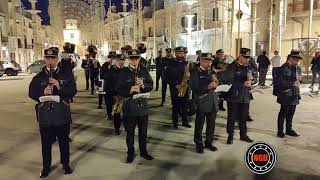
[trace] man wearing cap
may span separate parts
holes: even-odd
[[[85,59],[82,60],[81,68],[82,67],[84,69],[86,82],[86,90],[90,89],[89,88],[89,66],[90,56],[91,55],[87,54],[85,55]]]
[[[113,97],[113,105],[117,103],[119,103],[124,100],[123,99],[116,90],[116,82],[118,82],[118,79],[120,74],[124,68],[124,65],[126,57],[124,54],[117,54],[116,57],[116,64],[111,66],[110,70],[110,74],[111,78],[110,81],[111,93]],[[120,135],[121,119],[121,112],[114,111],[113,117],[114,121],[114,131],[115,135]],[[122,111],[122,107],[121,110],[119,111]]]
[[[301,71],[301,70],[298,66],[299,62],[302,58],[299,51],[293,49],[288,56],[287,62],[280,67],[278,76],[278,80],[275,81],[274,87],[278,89],[279,94],[277,96],[277,102],[282,106],[278,115],[278,129],[277,136],[281,138],[285,137],[283,130],[284,120],[286,120],[286,135],[292,136],[296,137],[299,136],[292,128],[292,122],[294,114],[296,109],[296,105],[298,105],[301,98],[300,95]]]
[[[228,63],[225,62],[226,57],[225,59],[224,51],[221,49],[220,49],[216,51],[216,54],[214,59],[212,63],[212,70],[218,75],[218,79],[222,82],[223,82],[226,75],[226,71],[228,66]],[[219,110],[222,111],[226,111],[226,110],[223,105],[223,101],[224,101],[223,97],[225,96],[225,93],[220,93],[219,96]]]
[[[91,95],[95,94],[94,93],[94,89],[98,82],[99,70],[101,67],[100,63],[99,63],[98,59],[96,59],[97,52],[97,48],[93,45],[91,45],[88,47],[88,51],[91,57],[89,63],[90,77],[91,91]]]
[[[265,86],[265,84],[267,73],[269,69],[270,65],[271,64],[269,59],[266,55],[266,51],[263,51],[261,55],[258,57],[257,62],[259,65],[258,64],[259,78],[259,85],[263,87]]]
[[[105,102],[105,103],[107,111],[107,116],[108,120],[111,120],[112,118],[112,108],[113,102],[112,87],[114,82],[111,81],[111,74],[110,69],[112,65],[112,62],[115,58],[116,60],[116,52],[114,51],[110,51],[108,56],[109,60],[103,64],[101,68],[100,69],[100,79],[103,79],[104,83],[103,84],[103,90],[104,94],[99,94],[99,104],[98,109],[101,109],[102,107],[102,102],[104,98]]]
[[[249,104],[252,99],[250,91],[252,85],[253,75],[249,72],[248,67],[248,63],[250,56],[250,49],[245,48],[241,48],[239,57],[227,67],[227,82],[232,85],[230,89],[227,94],[228,115],[227,122],[227,131],[228,135],[227,144],[233,144],[233,139],[235,122],[237,119],[239,123],[240,135],[240,140],[251,143],[252,141],[247,135],[247,128],[246,121],[248,117],[249,111]]]
[[[211,72],[212,54],[210,53],[201,53],[200,58],[199,66],[191,72],[190,80],[189,84],[194,96],[193,99],[197,107],[196,110],[196,115],[194,137],[194,141],[196,145],[196,149],[197,153],[203,153],[205,147],[211,151],[215,151],[218,149],[212,145],[213,141],[216,115],[218,110],[218,96],[214,91],[218,84],[216,75],[212,70]],[[206,139],[203,145],[202,134],[203,126],[206,119]]]
[[[139,140],[140,156],[148,160],[152,160],[154,157],[150,156],[147,150],[147,138],[148,116],[148,98],[137,98],[133,99],[133,96],[137,94],[150,92],[153,87],[153,81],[148,71],[144,66],[140,64],[140,55],[138,50],[133,49],[128,52],[129,58],[129,66],[123,69],[119,75],[116,87],[116,92],[122,97],[124,97],[123,111],[124,119],[124,124],[126,128],[127,135],[126,142],[128,150],[127,155],[127,163],[132,163],[135,158],[134,137],[136,124],[138,125],[139,133]]]
[[[180,88],[181,90],[181,85],[186,67],[188,62],[184,59],[185,53],[185,48],[183,47],[177,47],[175,50],[176,56],[175,60],[170,62],[168,66],[167,65],[168,82],[170,86],[170,90],[172,103],[172,112],[173,128],[176,129],[178,128],[178,121],[179,115],[181,116],[182,120],[182,126],[189,128],[191,128],[191,126],[188,121],[187,115],[187,105],[189,98],[189,88],[187,89],[184,97],[179,97],[178,95]]]
[[[160,49],[158,52],[158,55],[156,59],[155,58],[156,70],[156,87],[155,91],[158,91],[159,86],[159,82],[161,75],[163,71],[162,62],[161,63],[162,59],[162,52]],[[162,81],[164,80],[162,79],[161,79]]]
[[[74,77],[69,75],[69,73],[58,67],[58,56],[59,48],[49,48],[44,51],[45,57],[45,66],[40,73],[37,74],[32,80],[29,86],[29,97],[37,102],[35,107],[41,138],[42,147],[43,169],[40,174],[40,178],[44,178],[48,176],[51,170],[51,162],[52,164],[51,152],[53,141],[57,138],[59,143],[60,153],[60,162],[64,171],[64,174],[71,174],[72,170],[69,165],[69,158],[70,154],[69,149],[69,142],[68,138],[69,134],[71,120],[70,103],[70,99],[77,93]],[[60,101],[59,102],[53,101],[40,101],[40,98],[45,96],[52,96],[59,97]]]
[[[163,106],[165,102],[166,98],[167,87],[168,83],[168,77],[169,79],[167,72],[167,68],[170,63],[174,61],[174,58],[172,54],[172,49],[170,48],[168,48],[164,51],[166,51],[166,56],[161,59],[161,65],[163,69],[161,76],[162,82],[162,100],[160,105]]]

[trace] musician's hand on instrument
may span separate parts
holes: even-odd
[[[250,81],[254,79],[252,75],[253,74],[248,73],[247,77],[248,81]]]
[[[51,86],[47,86],[44,90],[44,94],[45,96],[52,95],[52,87]]]
[[[137,79],[137,83],[139,86],[143,86],[144,82],[143,79],[139,78]]]
[[[215,89],[217,87],[217,83],[216,82],[212,82],[208,85],[208,89]]]
[[[55,79],[54,78],[50,78],[49,80],[50,81],[48,82],[54,86],[59,89],[60,87],[59,81],[58,81]]]
[[[298,80],[294,82],[293,86],[298,87],[300,87],[300,81]]]
[[[250,79],[249,81],[245,81],[244,84],[245,87],[251,87],[252,85],[252,81]]]
[[[139,93],[140,91],[140,85],[134,85],[136,86],[132,86],[130,90],[130,94],[131,94],[135,92]]]
[[[175,86],[179,91],[181,88],[181,84],[179,84]]]

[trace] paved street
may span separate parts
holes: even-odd
[[[148,149],[156,159],[152,161],[146,161],[138,156],[133,164],[125,164],[126,153],[125,134],[122,127],[122,134],[118,136],[113,135],[113,122],[107,120],[105,110],[97,110],[97,96],[93,96],[84,90],[84,84],[82,71],[78,71],[78,93],[72,106],[72,114],[73,120],[71,136],[73,140],[71,144],[71,166],[76,170],[71,176],[64,176],[59,163],[59,151],[56,143],[53,148],[53,171],[47,179],[54,180],[62,179],[73,180],[159,180],[227,180],[231,179],[244,180],[281,180],[320,180],[320,116],[319,109],[320,105],[319,96],[302,95],[302,101],[298,107],[294,120],[294,127],[301,136],[297,138],[289,137],[282,139],[276,138],[276,121],[279,108],[275,98],[272,94],[272,88],[263,89],[264,94],[254,93],[255,100],[251,104],[251,116],[256,120],[248,123],[249,134],[254,140],[267,142],[275,148],[278,154],[277,164],[273,170],[264,176],[258,176],[251,173],[244,163],[244,153],[249,144],[239,141],[239,134],[236,133],[234,145],[226,145],[226,112],[219,112],[216,122],[215,145],[219,149],[216,153],[207,151],[201,155],[195,153],[193,138],[193,128],[187,129],[180,127],[177,131],[171,128],[170,98],[168,97],[165,107],[159,107],[160,101],[160,92],[153,92],[150,102],[151,112],[149,119],[149,142]],[[25,74],[20,74],[16,77],[0,77],[0,180],[31,180],[39,178],[39,173],[42,167],[40,138],[34,111],[34,102],[27,97],[29,83],[33,75]],[[303,91],[307,92],[308,85],[304,85]],[[138,152],[137,136],[136,138],[136,151]]]

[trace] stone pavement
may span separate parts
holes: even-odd
[[[71,144],[71,166],[76,169],[71,176],[64,176],[59,163],[59,151],[56,143],[53,148],[53,171],[47,179],[54,180],[62,179],[71,180],[187,180],[230,180],[234,179],[241,180],[320,180],[320,131],[319,96],[312,96],[308,94],[308,84],[302,86],[306,94],[302,96],[302,103],[298,106],[294,122],[294,128],[302,135],[298,138],[287,137],[283,139],[276,138],[276,121],[279,107],[270,87],[262,90],[264,94],[254,93],[255,100],[251,104],[251,116],[256,120],[248,123],[249,136],[255,140],[268,142],[277,150],[278,160],[274,169],[266,175],[255,175],[249,171],[244,162],[244,154],[249,144],[238,141],[240,135],[236,134],[234,145],[226,145],[226,112],[219,112],[216,122],[215,143],[219,150],[215,152],[206,151],[201,155],[195,153],[193,138],[193,128],[187,129],[180,127],[177,131],[171,128],[170,98],[168,97],[164,107],[159,107],[160,101],[160,91],[153,92],[150,100],[151,112],[149,120],[149,139],[148,149],[156,159],[152,161],[146,161],[138,156],[133,164],[125,164],[126,153],[125,134],[123,127],[121,136],[113,136],[113,123],[107,120],[105,110],[97,110],[97,96],[93,96],[84,90],[84,83],[82,71],[78,71],[78,93],[72,106],[73,120],[71,136],[73,140]],[[41,147],[37,124],[35,120],[34,102],[27,97],[29,83],[33,75],[21,74],[15,78],[1,77],[0,79],[0,180],[28,180],[39,179],[39,173],[41,169]],[[136,138],[136,150],[138,151],[137,136]],[[193,116],[191,125],[194,127]]]

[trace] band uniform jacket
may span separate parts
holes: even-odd
[[[111,91],[114,96],[119,95],[116,90],[116,83],[118,82],[119,76],[122,71],[124,68],[125,67],[121,68],[120,68],[115,65],[113,65],[112,67],[111,65],[110,72],[110,83]]]
[[[110,62],[105,62],[100,69],[100,79],[103,79],[104,80],[103,87],[103,91],[109,93],[113,92],[112,91],[112,87],[114,82],[112,82],[111,71],[111,66]]]
[[[282,105],[298,105],[301,98],[300,95],[300,91],[299,87],[292,86],[297,79],[297,75],[301,75],[301,71],[300,67],[291,65],[287,64],[289,63],[284,63],[280,68],[278,80],[279,84],[279,91],[280,93],[277,98],[277,102]]]
[[[41,103],[39,99],[42,96],[44,96],[44,89],[48,86],[49,76],[49,72],[45,66],[40,73],[38,73],[32,80],[29,86],[29,97],[37,102],[35,106],[36,114],[38,123],[40,127],[45,127],[58,126],[70,123],[72,119],[71,120],[70,101],[69,103],[70,98],[74,97],[77,92],[76,85],[74,77],[69,75],[68,72],[64,72],[62,69],[58,68],[54,71],[52,77],[59,81],[60,87],[59,91],[55,86],[53,89],[53,95],[60,96],[60,103],[53,102],[53,110],[49,111],[50,102],[45,102]]]
[[[219,108],[218,107],[218,96],[216,92],[214,92],[214,89],[208,89],[208,85],[212,82],[212,78],[213,72],[210,70],[204,70],[199,67],[195,69],[191,72],[191,74],[189,84],[194,96],[193,97],[193,101],[198,111],[206,113],[213,112],[217,112]]]
[[[243,82],[247,81],[248,77],[248,66],[245,66],[241,65],[236,61],[234,61],[228,66],[226,76],[227,74],[226,83],[232,85],[230,89],[226,95],[226,100],[232,103],[249,103],[252,99],[252,95],[250,91],[252,89],[249,87],[245,87]]]
[[[188,62],[184,60],[171,59],[173,60],[168,64],[167,69],[167,81],[171,88],[173,92],[171,92],[171,97],[174,98],[179,98],[178,95],[178,90],[174,87],[177,85],[182,83],[180,82],[182,82],[185,70],[185,68]],[[187,90],[184,98],[189,99],[189,92],[188,94],[189,89],[189,87]]]
[[[130,91],[131,87],[135,85],[136,81],[136,77],[143,79],[144,85],[144,86],[140,88],[140,93],[144,93],[149,92],[152,90],[153,86],[153,81],[151,77],[151,76],[146,68],[142,66],[139,66],[136,70],[130,67],[130,66],[128,67],[124,67],[124,69],[120,72],[117,83],[116,88],[116,92],[122,97],[124,97],[124,105],[123,110],[124,116],[129,117],[143,116],[147,116],[149,112],[148,111],[148,100],[146,99],[132,99],[133,95],[137,94],[135,93],[130,94]]]
[[[168,75],[167,68],[170,63],[175,60],[173,57],[166,57],[168,56],[164,57],[161,59],[162,74],[162,78],[166,80],[168,79]]]
[[[94,60],[90,59],[89,64],[90,77],[98,78],[99,72],[99,68],[100,70],[101,66],[98,60],[92,61]]]
[[[81,68],[83,68],[85,70],[89,70],[89,59],[83,59],[82,61]]]

